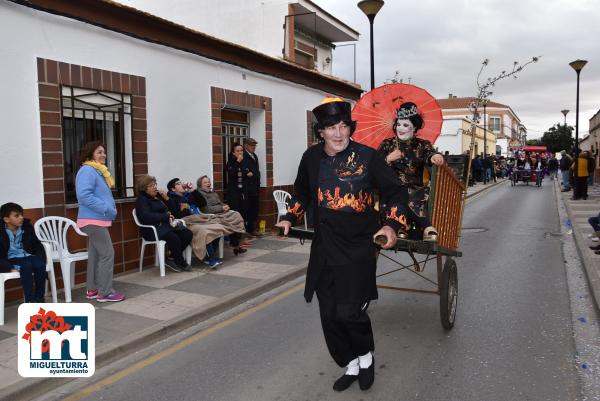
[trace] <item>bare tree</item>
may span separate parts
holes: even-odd
[[[517,78],[517,73],[520,73],[524,68],[530,64],[538,62],[541,57],[541,56],[533,57],[524,64],[520,64],[518,61],[514,61],[512,71],[503,70],[499,75],[490,77],[482,82],[481,77],[484,70],[489,65],[489,59],[485,59],[482,63],[480,70],[477,76],[477,83],[478,91],[477,95],[469,105],[469,109],[472,114],[471,121],[471,145],[470,154],[472,159],[474,148],[476,131],[476,127],[479,123],[481,117],[479,111],[483,105],[490,101],[490,97],[493,93],[490,89],[500,80],[511,77],[515,79]]]

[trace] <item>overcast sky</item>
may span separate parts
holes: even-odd
[[[568,63],[579,58],[589,61],[580,74],[580,138],[588,134],[590,118],[600,109],[600,0],[585,0],[387,0],[375,20],[375,81],[377,86],[394,77],[395,71],[399,71],[399,77],[427,90],[436,97],[447,97],[450,92],[458,97],[477,95],[476,77],[484,58],[491,60],[482,75],[485,78],[498,75],[502,70],[511,70],[514,61],[525,62],[535,56],[542,56],[539,62],[528,66],[514,79],[500,80],[493,89],[492,100],[509,105],[528,129],[528,138],[540,137],[550,126],[563,121],[562,109],[570,109],[566,123],[575,126],[576,74]],[[356,78],[363,88],[370,89],[369,60],[369,21],[356,5],[356,0],[313,0],[318,5],[361,33],[357,46]],[[334,74],[349,80],[353,80],[353,64],[352,47],[339,47],[333,58]]]

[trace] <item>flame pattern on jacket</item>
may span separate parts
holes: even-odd
[[[300,219],[303,215],[304,214],[304,210],[300,203],[296,201],[293,207],[288,206],[287,208],[287,212],[290,213],[296,217],[296,219]]]
[[[349,207],[356,212],[363,212],[373,207],[373,195],[367,192],[359,191],[358,196],[356,196],[352,193],[347,193],[340,197],[340,187],[335,187],[333,196],[328,188],[323,192],[320,187],[318,190],[318,199],[320,204],[330,209],[338,210]]]
[[[398,215],[397,212],[398,212],[398,208],[394,206],[390,208],[390,209],[386,214],[386,219],[389,219],[394,220],[401,224],[405,230],[408,230],[408,224],[406,216],[403,214]]]

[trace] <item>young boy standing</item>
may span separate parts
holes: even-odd
[[[29,220],[23,218],[23,208],[15,203],[6,203],[0,207],[0,214],[2,218],[0,222],[0,272],[19,271],[25,298],[25,302],[44,302],[45,282],[47,277],[46,268],[46,257],[44,248],[35,234],[34,229]]]

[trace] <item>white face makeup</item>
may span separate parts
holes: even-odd
[[[404,141],[409,140],[413,138],[415,134],[415,129],[413,123],[408,119],[404,119],[396,121],[396,134],[399,139]]]

